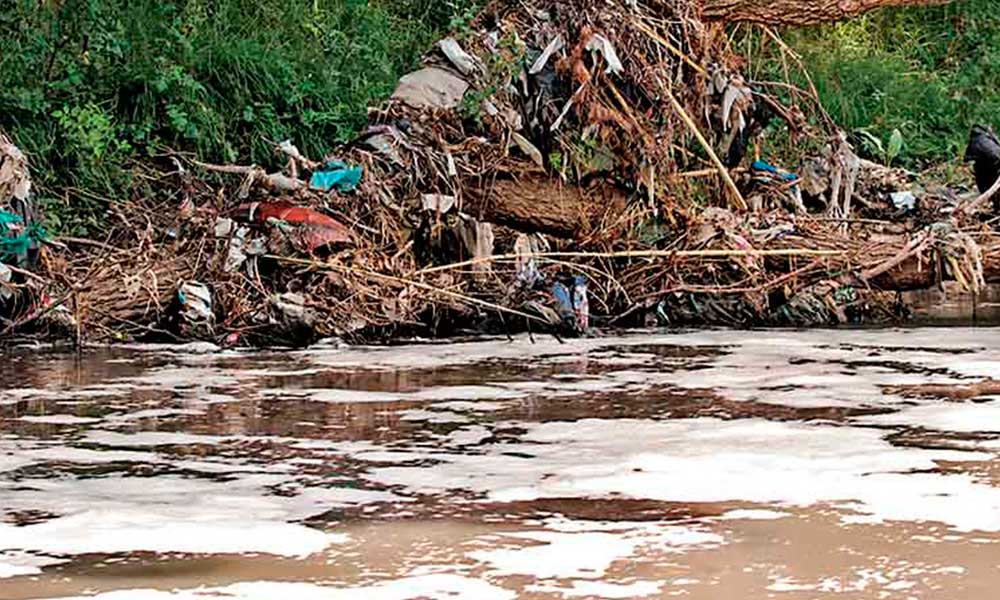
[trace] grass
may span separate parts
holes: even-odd
[[[311,0],[303,3],[278,0],[182,0],[167,3],[154,0],[0,0],[0,124],[29,155],[55,229],[80,234],[97,229],[107,201],[138,191],[129,165],[162,153],[165,148],[194,152],[206,160],[267,164],[274,160],[270,142],[290,138],[308,155],[321,156],[335,144],[348,138],[365,122],[366,107],[390,93],[400,75],[416,65],[421,53],[445,30],[469,14],[467,5],[428,0]]]
[[[896,128],[902,133],[904,142],[899,161],[909,167],[922,168],[947,161],[960,161],[972,124],[997,123],[1000,112],[1000,15],[993,0],[961,0],[947,6],[887,10],[868,14],[856,20],[819,28],[785,32],[785,40],[802,56],[813,77],[824,105],[835,121],[849,131],[865,131],[885,144]],[[756,62],[759,75],[777,76],[779,61]],[[879,153],[869,144],[862,144],[873,159]]]

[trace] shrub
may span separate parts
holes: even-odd
[[[416,64],[420,55],[457,16],[469,13],[469,3],[458,5],[430,0],[313,0],[307,3],[272,0],[0,0],[0,124],[31,157],[34,176],[61,229],[81,233],[91,228],[104,204],[132,190],[131,164],[167,149],[194,152],[208,161],[272,163],[272,142],[291,137],[305,153],[320,157],[336,143],[347,139],[364,123],[366,106],[389,94],[399,76]]]

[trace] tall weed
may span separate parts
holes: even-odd
[[[1000,123],[1000,17],[995,0],[961,0],[945,6],[877,11],[848,22],[817,28],[784,32],[785,39],[802,56],[820,93],[820,99],[835,121],[849,131],[863,131],[881,140],[888,140],[898,128],[905,143],[898,159],[914,169],[960,158],[971,126],[976,123]],[[755,62],[758,77],[781,76],[781,62],[776,53],[769,53],[766,60]],[[881,160],[875,151],[870,158]]]

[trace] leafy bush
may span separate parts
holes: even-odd
[[[457,18],[468,14],[471,3],[453,4],[431,0],[314,0],[307,2],[267,0],[0,0],[0,124],[31,157],[36,180],[52,202],[70,192],[74,199],[62,211],[56,202],[54,216],[62,230],[83,232],[94,225],[103,204],[132,190],[131,163],[169,149],[195,152],[204,160],[268,163],[274,160],[270,142],[291,137],[305,153],[319,157],[365,122],[365,107],[390,93],[398,77],[416,64],[421,53]]]

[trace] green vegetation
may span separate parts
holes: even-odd
[[[94,225],[107,199],[119,198],[139,183],[130,170],[135,161],[162,153],[167,148],[195,152],[204,160],[268,163],[275,160],[270,142],[291,137],[306,154],[319,156],[352,135],[365,121],[365,107],[391,92],[399,76],[416,64],[421,53],[445,30],[468,20],[470,2],[449,3],[436,0],[312,0],[306,3],[271,0],[0,0],[0,124],[31,157],[34,175],[59,229],[83,233]],[[64,201],[72,210],[59,210]]]
[[[927,8],[890,10],[868,14],[858,19],[817,29],[785,32],[785,40],[802,56],[813,77],[823,103],[835,121],[849,131],[854,131],[870,159],[884,162],[896,128],[901,132],[903,143],[899,158],[907,166],[920,167],[940,162],[960,160],[971,126],[976,123],[1000,124],[1000,17],[995,0],[961,0],[951,5]],[[778,61],[757,66],[776,75],[781,72]],[[871,139],[881,140],[881,150]]]
[[[132,166],[171,150],[191,152],[208,161],[268,164],[276,160],[270,142],[290,138],[308,155],[321,156],[364,124],[366,107],[389,93],[399,76],[417,64],[420,54],[447,29],[467,36],[478,0],[310,0],[306,2],[263,0],[0,0],[0,124],[28,154],[53,228],[79,234],[96,229],[109,199],[147,192]],[[993,0],[962,0],[950,6],[886,11],[828,27],[784,32],[785,39],[802,55],[833,118],[853,132],[868,157],[918,167],[957,159],[973,122],[995,123],[1000,112],[1000,17]],[[745,48],[756,54],[752,63],[755,78],[784,77],[780,59],[761,60],[759,36],[747,36]],[[472,114],[479,104],[473,96],[465,108]]]

